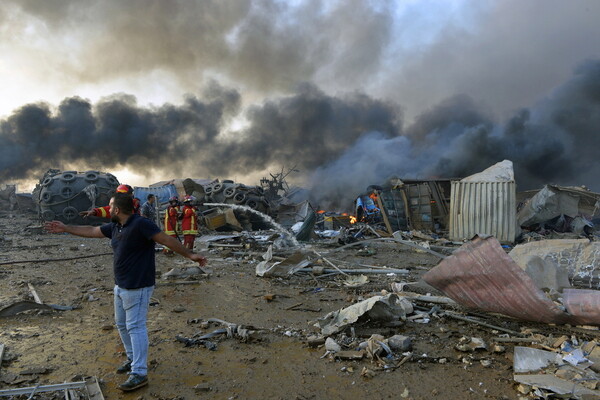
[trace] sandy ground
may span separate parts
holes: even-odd
[[[115,387],[126,378],[113,371],[125,359],[112,315],[112,259],[110,255],[75,260],[0,265],[0,300],[28,297],[28,283],[32,283],[44,303],[80,306],[72,311],[43,312],[33,311],[0,319],[0,342],[6,345],[5,360],[0,369],[0,389],[74,381],[83,376],[98,376],[106,399],[190,399],[203,398],[228,399],[373,399],[396,398],[423,399],[518,399],[512,378],[511,344],[504,354],[483,350],[474,353],[464,353],[453,349],[462,337],[479,337],[488,343],[499,332],[454,320],[434,317],[426,324],[407,321],[399,327],[387,328],[367,325],[355,331],[357,336],[367,337],[374,332],[388,337],[395,334],[409,335],[413,342],[412,359],[397,368],[385,369],[370,360],[338,361],[324,356],[325,348],[309,348],[305,338],[319,332],[308,323],[327,313],[389,289],[392,282],[415,281],[425,271],[436,265],[437,257],[395,244],[382,243],[372,247],[377,253],[363,257],[355,247],[331,254],[330,258],[353,263],[410,269],[410,276],[373,276],[368,284],[360,288],[347,288],[335,277],[316,280],[307,276],[282,279],[259,278],[254,274],[257,256],[242,256],[231,253],[240,249],[207,249],[198,244],[196,249],[207,254],[212,275],[192,284],[172,284],[161,278],[153,296],[155,305],[150,308],[148,326],[150,333],[149,386],[129,394],[123,394]],[[75,257],[110,252],[108,240],[32,232],[25,227],[38,224],[33,216],[6,215],[0,218],[0,262]],[[202,346],[188,347],[174,339],[178,335],[192,337],[200,332],[209,333],[220,326],[204,322],[211,317],[264,329],[257,334],[257,339],[246,342],[233,338],[216,338],[217,350],[211,351]],[[191,266],[183,257],[157,254],[157,270],[163,274],[173,268]],[[494,321],[508,328],[523,327],[506,318]],[[312,247],[324,253],[332,249],[317,243]],[[372,377],[361,377],[364,367],[374,372]],[[303,303],[294,310],[285,310],[298,303]],[[397,365],[400,356],[388,365]]]

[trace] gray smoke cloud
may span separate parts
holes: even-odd
[[[315,80],[319,74],[328,75],[333,69],[338,79],[363,79],[377,71],[392,34],[394,1],[382,1],[378,6],[359,0],[325,2],[314,0],[295,2],[273,0],[203,1],[174,0],[166,2],[141,0],[119,1],[52,1],[18,0],[4,3],[5,18],[32,20],[33,24],[43,22],[43,29],[56,36],[55,44],[68,35],[77,36],[84,44],[80,46],[69,46],[64,58],[58,61],[64,70],[64,79],[82,83],[98,82],[157,71],[165,71],[178,80],[183,87],[195,89],[202,78],[216,74],[244,85],[248,90],[263,93],[275,90],[291,91],[299,82]],[[26,24],[13,32],[14,41],[27,36]]]
[[[600,60],[590,60],[583,63],[575,70],[572,78],[558,87],[530,108],[521,110],[503,123],[494,123],[477,104],[464,96],[455,96],[419,116],[414,124],[407,127],[404,136],[391,137],[380,132],[372,132],[363,136],[337,160],[317,169],[312,178],[314,200],[332,207],[348,208],[354,196],[364,191],[369,184],[380,184],[391,176],[418,179],[443,178],[461,178],[480,171],[504,159],[513,160],[518,190],[534,189],[549,183],[568,185],[586,185],[593,190],[600,191],[600,183],[596,180],[600,173],[600,159],[597,154],[600,142]]]
[[[529,106],[551,88],[568,78],[572,65],[586,58],[600,56],[600,31],[596,16],[600,14],[600,3],[594,0],[571,2],[556,0],[536,0],[524,2],[517,0],[440,2],[433,0],[415,2],[344,0],[319,1],[241,0],[232,2],[175,0],[166,2],[141,0],[68,1],[5,0],[0,7],[0,29],[5,47],[19,46],[19,54],[39,66],[29,74],[39,73],[42,80],[49,75],[55,81],[64,81],[66,87],[167,76],[176,81],[180,92],[196,92],[206,77],[218,78],[223,84],[237,86],[246,97],[254,99],[292,93],[300,82],[311,82],[330,94],[357,90],[376,98],[390,99],[403,105],[410,119],[435,104],[458,93],[465,93],[479,103],[483,102],[503,119],[517,108]]]

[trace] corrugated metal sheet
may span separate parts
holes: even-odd
[[[453,181],[451,188],[449,234],[451,240],[458,240],[469,239],[478,234],[492,235],[504,243],[511,243],[515,240],[517,228],[516,221],[516,185],[514,181],[506,182],[465,182]]]
[[[488,312],[499,313],[528,321],[563,324],[567,323],[600,325],[600,291],[572,289],[564,289],[563,296],[568,313],[563,311],[540,290],[530,276],[525,273],[506,253],[494,237],[483,238],[478,237],[464,245],[425,274],[423,278],[427,283],[439,290],[458,303],[467,307],[480,309]]]

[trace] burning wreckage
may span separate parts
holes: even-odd
[[[504,161],[482,172],[460,180],[420,180],[393,178],[357,197],[353,216],[314,210],[303,191],[288,187],[283,172],[262,180],[259,186],[248,186],[228,180],[177,179],[134,189],[140,200],[150,193],[156,195],[159,212],[172,196],[194,195],[204,230],[195,243],[212,257],[212,264],[230,267],[235,277],[247,265],[252,266],[258,283],[269,282],[264,293],[254,297],[268,304],[283,304],[288,319],[302,312],[319,313],[335,291],[347,291],[352,305],[332,304],[321,317],[311,318],[309,327],[259,327],[228,322],[218,318],[192,318],[173,336],[176,343],[216,350],[219,343],[229,338],[252,344],[273,335],[300,339],[310,348],[323,349],[325,359],[342,366],[342,374],[351,375],[356,370],[365,381],[402,368],[408,374],[412,365],[479,364],[487,369],[505,363],[509,345],[515,345],[511,357],[515,389],[528,398],[559,396],[563,398],[590,398],[599,397],[600,333],[600,259],[593,222],[599,209],[600,195],[581,188],[548,185],[538,191],[518,193],[510,161]],[[50,170],[31,194],[41,220],[57,218],[69,223],[101,223],[99,219],[82,219],[78,213],[106,203],[119,182],[112,174],[93,171],[83,173]],[[201,285],[211,274],[210,269],[176,266],[162,273],[159,287]],[[44,304],[29,283],[35,301],[0,301],[0,317],[9,318],[22,312],[52,312],[74,310],[70,307]],[[0,199],[16,210],[22,205],[17,192],[4,187]],[[413,388],[404,396],[429,397],[420,388]],[[437,349],[426,346],[433,334],[441,344]],[[436,324],[441,334],[420,327]],[[307,287],[299,293],[290,289],[290,285]],[[17,389],[0,390],[0,397]],[[196,325],[201,331],[184,334]],[[314,299],[327,294],[326,303]],[[96,292],[85,292],[89,302]],[[7,266],[19,262],[13,260],[0,263]],[[196,393],[206,389],[195,386]]]

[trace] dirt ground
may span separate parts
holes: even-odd
[[[44,303],[79,306],[76,310],[48,312],[31,311],[0,319],[0,343],[6,346],[5,359],[0,368],[0,389],[60,383],[79,379],[83,376],[98,376],[106,399],[189,399],[204,398],[227,399],[375,399],[396,398],[419,399],[518,399],[512,377],[512,345],[506,345],[506,353],[496,353],[486,350],[466,353],[453,349],[462,337],[479,337],[488,343],[500,332],[451,319],[432,317],[429,323],[406,322],[394,328],[369,325],[356,328],[355,334],[366,338],[375,332],[388,337],[398,333],[410,337],[413,345],[412,358],[398,367],[399,358],[389,361],[388,369],[367,359],[356,361],[338,361],[324,355],[324,347],[310,348],[305,338],[319,332],[308,323],[328,313],[389,289],[392,282],[412,282],[439,262],[435,256],[392,243],[381,243],[370,247],[377,254],[361,255],[360,246],[331,253],[332,248],[312,242],[311,247],[343,266],[343,262],[410,269],[410,275],[373,275],[364,287],[346,288],[339,277],[316,279],[307,276],[273,279],[257,277],[254,272],[260,249],[210,248],[198,243],[196,250],[207,255],[212,274],[196,283],[178,284],[159,278],[149,313],[150,356],[149,386],[129,394],[121,393],[116,386],[125,379],[114,370],[124,359],[112,312],[112,255],[73,260],[0,265],[0,295],[2,299],[28,297],[30,282]],[[0,215],[0,262],[77,257],[110,252],[108,240],[49,234],[26,228],[39,224],[34,215]],[[188,337],[213,331],[219,325],[205,322],[209,317],[265,329],[257,333],[258,339],[246,342],[224,337],[213,339],[218,346],[214,352],[200,345],[188,347],[174,338],[178,335]],[[175,267],[191,266],[183,257],[157,254],[157,270],[163,274]],[[496,319],[494,323],[516,330],[525,325],[507,319]],[[373,377],[360,376],[365,367],[373,372]]]

